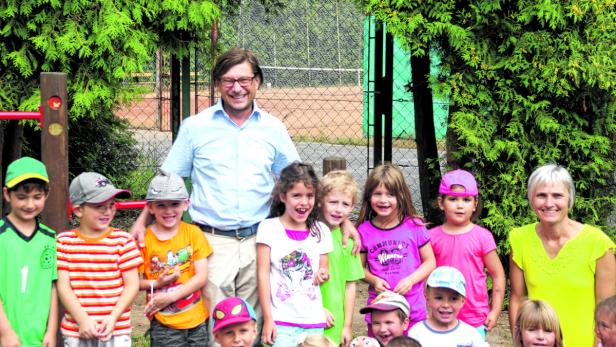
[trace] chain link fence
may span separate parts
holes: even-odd
[[[373,164],[373,113],[370,106],[374,104],[374,24],[362,12],[353,0],[289,1],[284,8],[269,12],[255,0],[245,0],[239,8],[223,9],[223,16],[219,22],[218,51],[224,51],[234,46],[249,49],[256,53],[264,73],[264,80],[257,94],[257,104],[284,122],[303,160],[314,165],[317,172],[321,172],[323,159],[334,156],[344,158],[350,171],[361,186]],[[145,190],[156,169],[163,161],[171,144],[169,54],[159,51],[150,71],[135,77],[134,81],[144,88],[143,99],[119,110],[117,115],[129,119],[142,154],[136,164],[136,171],[142,174],[132,180],[136,197]],[[396,42],[394,53],[394,100],[392,161],[403,169],[417,208],[421,209],[417,169],[417,156],[415,151],[412,94],[408,89],[410,79],[410,56]],[[191,55],[191,114],[196,114],[211,105],[210,74],[212,63],[210,43],[206,42],[202,47]],[[443,99],[435,102],[437,139],[444,140],[447,109]]]

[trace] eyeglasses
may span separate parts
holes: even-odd
[[[252,77],[243,77],[236,79],[231,79],[223,78],[221,79],[221,83],[222,87],[227,88],[231,88],[235,85],[236,81],[241,87],[249,87],[254,79],[255,78],[254,74]]]
[[[116,209],[115,202],[116,201],[112,201],[110,202],[102,203],[98,204],[88,203],[84,203],[84,205],[96,210],[96,211],[100,213],[104,213],[108,211],[106,210],[110,210],[112,211]]]

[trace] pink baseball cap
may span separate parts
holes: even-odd
[[[461,169],[457,169],[446,173],[442,178],[439,189],[439,193],[444,195],[457,196],[478,196],[478,190],[477,183],[473,175],[469,172]],[[452,186],[457,185],[464,187],[465,191],[461,192],[452,191]]]
[[[213,333],[224,327],[234,324],[242,323],[253,320],[256,321],[256,316],[254,310],[251,305],[241,298],[235,297],[230,297],[223,300],[216,305],[213,311],[212,317],[214,320],[214,324],[212,332]]]

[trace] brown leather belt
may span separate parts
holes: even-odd
[[[207,225],[195,223],[202,231],[215,235],[234,238],[238,239],[242,239],[247,238],[256,234],[259,222],[251,226],[247,227],[240,228],[227,230],[223,230]]]

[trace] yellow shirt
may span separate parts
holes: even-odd
[[[173,268],[178,264],[181,274],[178,280],[164,288],[156,289],[163,292],[176,290],[190,279],[195,273],[193,262],[205,258],[212,254],[212,248],[200,229],[193,225],[184,222],[180,222],[179,230],[170,240],[160,241],[149,227],[145,234],[145,247],[140,250],[145,263],[139,269],[140,273],[144,274],[144,278],[154,280],[167,268]],[[156,319],[163,325],[177,329],[188,329],[196,327],[207,319],[208,315],[200,290],[197,290],[186,297],[168,306],[155,315]]]
[[[533,299],[544,300],[554,308],[560,320],[563,336],[564,345],[568,347],[592,347],[594,339],[595,276],[596,262],[601,257],[609,250],[614,248],[614,242],[600,230],[589,225],[584,225],[579,233],[573,238],[566,242],[557,255],[553,259],[548,256],[539,237],[536,232],[536,223],[511,230],[509,237],[514,261],[524,272],[528,298]]]

